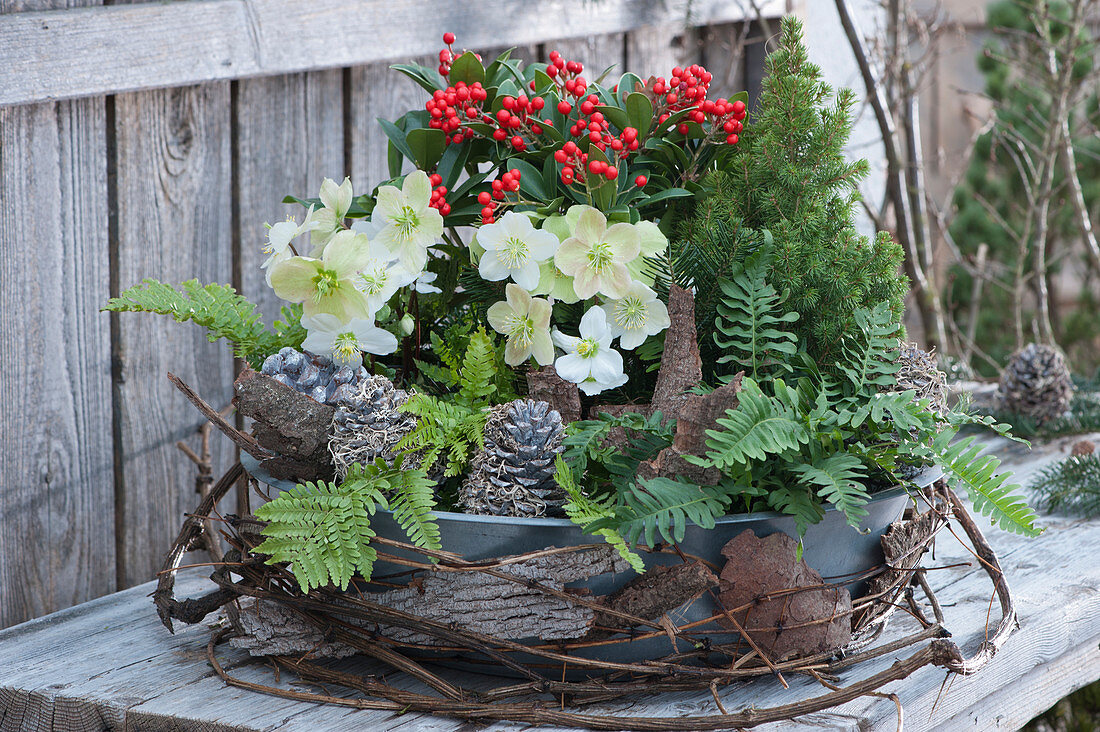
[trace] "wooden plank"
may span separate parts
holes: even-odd
[[[228,82],[187,88],[121,95],[115,99],[115,135],[117,148],[118,284],[125,288],[148,276],[173,283],[192,278],[207,282],[229,282],[232,275],[230,91]],[[115,407],[120,469],[117,507],[119,535],[119,585],[128,586],[150,579],[158,568],[186,512],[196,505],[193,469],[175,446],[178,440],[192,440],[203,419],[165,377],[169,369],[194,387],[215,409],[227,405],[231,397],[232,367],[231,352],[224,342],[209,344],[202,329],[158,316],[126,313],[117,317]],[[229,442],[216,433],[212,438],[215,474],[225,469],[234,456]]]
[[[349,93],[348,141],[349,173],[357,192],[368,192],[390,178],[387,162],[387,139],[377,121],[378,117],[391,121],[410,110],[421,109],[429,96],[422,88],[398,72],[390,69],[388,64],[372,64],[351,69],[348,89]],[[425,65],[438,65],[438,56],[423,56],[401,61]],[[411,171],[411,162],[405,161],[405,173]]]
[[[646,81],[650,76],[670,77],[672,68],[681,67],[700,62],[701,56],[697,41],[698,29],[681,24],[668,23],[662,25],[641,27],[628,32],[626,39],[626,57],[625,68]]]
[[[608,67],[612,67],[604,79],[605,84],[612,85],[625,71],[624,66],[626,46],[624,33],[593,34],[579,38],[548,42],[546,46],[548,54],[550,50],[558,50],[567,61],[577,61],[582,63],[584,69],[581,75],[589,82],[595,82]]]
[[[305,212],[300,206],[280,203],[288,193],[307,198],[316,196],[323,178],[328,177],[340,182],[344,175],[343,72],[335,70],[247,80],[238,83],[235,99],[236,129],[236,192],[240,277],[239,290],[260,305],[267,324],[272,323],[283,304],[266,284],[264,271],[259,268],[267,256],[262,252],[266,242],[265,222],[273,224],[292,214],[301,222]]]
[[[0,422],[0,527],[0,628],[114,591],[113,470],[109,393],[110,379],[109,321],[98,310],[109,293],[109,265],[107,253],[105,104],[103,97],[0,109],[0,274],[0,398],[5,416]],[[49,1],[15,3],[0,0],[0,13],[65,5]]]
[[[0,105],[191,84],[210,81],[359,65],[436,53],[443,32],[456,32],[470,48],[497,46],[502,40],[515,45],[537,44],[550,39],[575,37],[580,29],[595,35],[618,33],[637,27],[679,21],[688,13],[683,3],[660,0],[547,0],[537,4],[507,0],[463,0],[442,4],[432,0],[411,0],[397,4],[387,0],[320,0],[306,4],[293,0],[198,0],[20,14],[0,17]],[[742,4],[716,0],[693,0],[690,9],[692,21],[698,25],[742,19]],[[568,22],[532,22],[535,14],[547,18],[568,18]],[[782,7],[782,0],[771,0],[764,5]]]

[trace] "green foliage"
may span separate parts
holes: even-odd
[[[296,305],[282,308],[283,321],[276,321],[273,332],[265,327],[256,311],[256,305],[240,295],[230,286],[217,284],[202,285],[198,280],[189,280],[175,287],[152,279],[144,279],[143,283],[123,291],[119,297],[110,299],[103,309],[114,312],[146,312],[169,315],[179,322],[191,321],[209,330],[208,339],[213,342],[222,337],[234,345],[236,355],[258,369],[266,357],[286,346],[298,348],[304,339],[305,331],[300,324],[301,307]]]
[[[590,525],[599,520],[614,517],[613,498],[602,502],[589,498],[576,482],[571,469],[560,455],[556,458],[555,471],[555,480],[570,498],[563,507],[569,520],[587,530]],[[592,530],[591,533],[603,537],[606,542],[615,548],[622,558],[627,561],[636,572],[644,574],[645,566],[641,557],[630,549],[621,535],[615,529],[605,528]]]
[[[810,439],[800,416],[777,399],[765,395],[753,379],[746,377],[738,394],[739,406],[735,409],[727,410],[726,417],[716,420],[720,430],[707,430],[707,457],[699,462],[727,472],[747,466],[754,461],[764,461],[770,456],[796,451]]]
[[[863,482],[866,478],[863,462],[857,455],[841,452],[817,457],[811,464],[803,463],[792,465],[791,470],[802,478],[804,483],[817,486],[817,493],[823,499],[833,504],[845,514],[849,524],[858,529],[861,519],[868,514],[863,505],[870,499]]]
[[[1039,502],[1049,511],[1062,510],[1089,518],[1100,516],[1100,457],[1095,453],[1083,456],[1072,456],[1047,467],[1034,478],[1031,484]]]
[[[268,555],[267,564],[288,563],[303,592],[331,584],[345,590],[355,574],[369,580],[377,554],[370,542],[376,535],[370,527],[370,517],[379,509],[393,508],[394,517],[417,547],[439,549],[439,530],[429,514],[435,503],[431,492],[434,484],[422,470],[390,467],[381,458],[373,464],[352,466],[342,483],[303,483],[256,509],[256,517],[269,523],[262,530],[265,539],[255,550]]]
[[[888,388],[896,383],[896,375],[900,367],[896,364],[900,326],[884,302],[880,303],[871,310],[861,309],[853,314],[854,328],[846,333],[842,341],[842,348],[845,357],[839,368],[857,393],[869,387]]]
[[[648,546],[657,546],[658,536],[666,542],[675,543],[683,540],[688,522],[706,529],[714,528],[716,518],[725,514],[732,498],[720,487],[701,486],[662,477],[629,483],[619,494],[613,517],[598,520],[591,525],[594,529],[613,528],[619,532],[633,545],[643,538]]]
[[[346,589],[351,578],[356,574],[369,578],[377,552],[369,545],[375,534],[369,526],[370,517],[379,506],[385,508],[387,504],[379,488],[370,481],[357,477],[338,485],[331,483],[304,483],[256,509],[256,517],[269,522],[263,530],[265,540],[256,548],[257,552],[270,555],[267,564],[289,562],[291,570],[304,592],[330,584]]]
[[[1038,536],[1042,530],[1034,525],[1036,515],[1023,498],[1014,494],[1021,486],[1008,483],[1009,473],[996,473],[1001,461],[990,454],[982,454],[985,446],[973,444],[977,437],[969,437],[950,444],[955,434],[955,429],[946,429],[937,437],[932,448],[936,461],[948,475],[950,485],[964,487],[976,510],[982,515],[991,516],[991,523],[996,523],[1004,530],[1031,536]]]
[[[789,360],[796,352],[796,336],[782,327],[798,320],[798,314],[791,312],[775,315],[776,308],[786,299],[787,293],[781,295],[765,280],[769,252],[763,251],[749,257],[744,264],[736,263],[729,279],[720,281],[719,286],[724,296],[718,306],[713,337],[715,343],[726,352],[718,359],[719,363],[732,362],[747,370],[753,379],[758,378],[770,367],[777,366],[781,370],[791,371]]]
[[[453,361],[453,356],[444,351],[444,364],[455,363],[453,370],[440,369],[436,374],[448,384],[459,387],[457,393],[440,398],[418,393],[412,395],[400,409],[417,416],[417,427],[398,442],[397,448],[408,454],[416,454],[426,468],[434,465],[441,457],[444,461],[444,475],[450,477],[459,475],[465,471],[474,451],[484,447],[484,429],[488,416],[488,410],[497,391],[496,380],[501,367],[493,340],[482,327],[469,337],[460,365]]]
[[[903,257],[900,247],[884,232],[872,242],[857,232],[853,222],[858,201],[857,184],[867,175],[867,161],[848,162],[842,153],[851,131],[854,94],[845,88],[836,94],[821,78],[820,69],[809,61],[798,20],[784,18],[780,47],[768,56],[760,98],[741,140],[720,172],[708,181],[714,192],[678,230],[678,238],[693,242],[695,247],[720,249],[724,258],[743,260],[754,247],[753,238],[736,234],[741,228],[770,231],[774,253],[768,264],[766,280],[777,292],[789,294],[784,306],[800,317],[790,330],[815,362],[829,372],[842,336],[854,327],[855,312],[884,303],[899,324],[908,282],[899,272]],[[709,329],[714,318],[698,321],[701,333]]]

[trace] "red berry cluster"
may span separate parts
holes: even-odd
[[[439,51],[439,60],[440,64],[438,70],[441,75],[445,77],[449,75],[453,61],[458,58],[461,54],[454,52],[453,47],[456,37],[452,32],[443,33],[443,42],[448,47]],[[475,53],[475,56],[480,62],[481,56]]]
[[[517,97],[505,96],[502,100],[503,108],[497,112],[495,118],[485,116],[484,122],[499,125],[493,132],[493,139],[499,142],[507,141],[515,150],[522,152],[527,149],[528,142],[523,136],[528,133],[531,137],[543,134],[543,126],[553,126],[550,120],[541,120],[534,116],[545,107],[544,97],[538,96],[529,99],[524,93]]]
[[[701,104],[706,97],[712,75],[704,68],[696,63],[686,69],[674,67],[667,82],[662,76],[655,79],[652,88],[653,93],[658,97],[664,96],[664,101],[670,110],[677,111]]]
[[[511,169],[491,183],[491,191],[483,191],[478,194],[478,203],[482,205],[481,214],[482,224],[494,223],[496,210],[501,207],[501,203],[493,203],[505,201],[506,192],[519,192],[521,174],[518,169]]]
[[[743,129],[743,121],[746,115],[746,106],[743,101],[738,100],[731,102],[719,99],[714,101],[707,100],[702,103],[700,110],[702,114],[712,116],[712,128],[716,130],[720,128],[726,135],[726,143],[732,145],[738,144],[739,134]]]
[[[579,99],[587,91],[587,81],[580,75],[583,70],[583,64],[576,61],[566,61],[557,50],[549,53],[550,62],[545,69],[546,74],[553,80],[562,100],[558,105],[558,111],[567,116],[572,110],[572,106],[564,99],[567,94]]]
[[[429,203],[430,207],[437,208],[442,216],[446,216],[450,214],[451,210],[451,206],[446,202],[445,197],[448,191],[447,187],[442,185],[442,176],[438,174],[433,174],[428,177],[433,188]]]
[[[583,152],[573,141],[568,141],[554,153],[555,160],[564,166],[560,173],[560,178],[563,184],[569,185],[575,182],[584,184],[588,179],[588,175],[601,176],[607,180],[612,181],[618,177],[619,171],[615,164],[610,164],[601,160],[589,160],[588,154]]]
[[[428,126],[442,130],[447,134],[446,143],[461,143],[469,134],[462,130],[463,115],[470,120],[482,118],[481,105],[487,98],[487,93],[480,81],[468,86],[461,81],[445,90],[436,90],[425,105],[431,117]],[[488,115],[484,115],[485,122],[492,120]]]

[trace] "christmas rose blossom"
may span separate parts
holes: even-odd
[[[574,289],[579,298],[586,299],[598,294],[614,299],[621,298],[630,285],[631,275],[625,264],[637,258],[640,248],[638,233],[633,225],[626,223],[617,223],[608,227],[606,217],[598,210],[585,206],[579,215],[573,235],[562,243],[555,257],[556,266],[566,275],[574,276]]]
[[[581,391],[590,396],[625,384],[626,380],[622,355],[611,347],[613,337],[607,323],[606,313],[599,306],[592,306],[582,318],[579,327],[580,337],[567,336],[555,330],[553,334],[554,343],[567,352],[555,361],[555,370],[562,379],[578,384]]]
[[[625,349],[631,350],[642,344],[649,336],[657,334],[670,326],[670,320],[666,305],[658,299],[657,294],[649,287],[639,282],[632,282],[622,299],[608,301],[602,305],[607,317],[608,328],[614,337],[618,337],[620,346]]]
[[[510,278],[524,290],[533,290],[539,282],[540,275],[539,262],[552,258],[559,246],[559,239],[548,231],[535,229],[530,217],[525,214],[508,212],[498,222],[481,226],[478,231],[478,242],[485,250],[478,262],[479,273],[485,280],[498,281]]]
[[[316,225],[312,231],[311,238],[312,249],[309,256],[316,258],[321,256],[325,247],[335,234],[343,229],[343,223],[353,199],[353,188],[349,177],[345,177],[342,183],[338,185],[331,178],[325,178],[322,183],[319,194],[323,208],[317,211],[314,217]]]
[[[372,314],[365,295],[357,289],[356,282],[359,278],[359,273],[371,259],[367,236],[344,230],[337,233],[325,248],[321,258],[293,257],[275,265],[271,272],[271,286],[279,297],[290,302],[301,302],[306,317],[328,312],[346,324],[353,318],[370,318]]]
[[[391,333],[375,325],[373,319],[354,318],[345,324],[331,314],[321,313],[314,316],[304,316],[301,324],[309,331],[302,345],[303,350],[318,354],[329,355],[335,363],[341,366],[348,365],[356,369],[362,365],[362,352],[378,355],[384,355],[395,352],[398,345],[397,338]]]
[[[540,365],[548,365],[554,362],[554,349],[549,329],[552,308],[547,300],[532,297],[526,290],[510,282],[506,288],[506,301],[496,303],[487,310],[487,318],[493,329],[506,336],[505,362],[516,367],[533,356]]]
[[[371,218],[373,223],[380,226],[374,238],[384,246],[410,272],[420,273],[427,262],[427,249],[441,240],[444,226],[440,212],[429,205],[432,188],[427,174],[419,169],[407,175],[400,190],[394,186],[384,186],[378,189],[377,200]]]
[[[261,264],[261,269],[266,270],[265,278],[270,287],[270,269],[273,265],[290,258],[294,255],[291,245],[292,241],[301,235],[319,227],[322,223],[314,219],[314,206],[310,205],[302,224],[298,225],[294,217],[288,216],[286,220],[272,225],[265,224],[268,229],[268,242],[263,251],[271,256]]]

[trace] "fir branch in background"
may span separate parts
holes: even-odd
[[[1031,488],[1035,491],[1038,502],[1048,511],[1061,511],[1089,518],[1100,516],[1100,456],[1095,452],[1085,455],[1075,455],[1045,468],[1032,481]]]
[[[237,293],[234,288],[227,285],[213,284],[203,285],[195,279],[184,282],[176,287],[151,279],[144,279],[143,283],[123,291],[119,297],[110,299],[102,310],[114,312],[145,312],[169,315],[179,322],[192,321],[208,330],[208,338],[212,343],[222,337],[231,343],[237,356],[248,361],[252,367],[258,369],[266,357],[284,347],[299,348],[306,334],[300,323],[302,306],[294,305],[282,309],[283,321],[276,321],[273,332],[262,323],[256,305]]]

